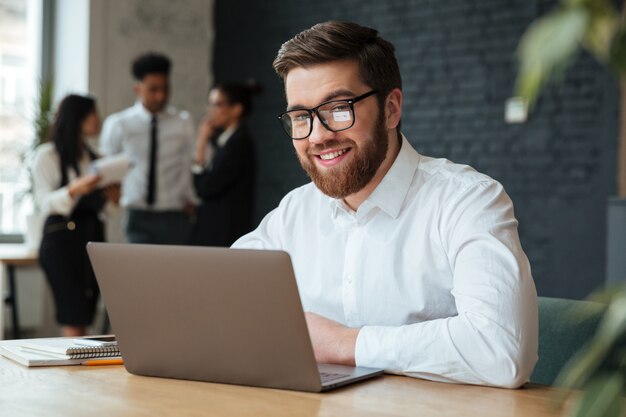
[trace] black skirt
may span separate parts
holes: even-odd
[[[39,262],[44,271],[54,297],[56,308],[56,318],[59,325],[86,326],[92,323],[99,294],[99,290],[86,250],[87,241],[104,241],[104,228],[96,213],[92,212],[79,215],[74,215],[69,218],[57,215],[49,216],[45,222],[42,241],[39,252]]]

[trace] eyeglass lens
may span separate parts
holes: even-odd
[[[348,102],[343,100],[328,103],[322,106],[317,109],[317,114],[324,126],[333,131],[339,131],[347,129],[351,127],[354,120],[354,116],[352,108]],[[294,139],[307,137],[311,133],[312,127],[312,112],[308,110],[293,110],[282,115],[281,121],[286,132]]]

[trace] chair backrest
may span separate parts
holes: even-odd
[[[533,383],[552,385],[560,371],[568,360],[586,343],[593,337],[604,312],[606,308],[605,304],[595,302],[544,297],[538,297],[539,321],[539,338],[538,361],[530,378]]]

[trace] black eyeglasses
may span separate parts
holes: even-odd
[[[324,127],[330,131],[335,132],[346,130],[352,127],[355,121],[354,106],[355,103],[377,93],[379,90],[373,90],[354,98],[338,100],[333,100],[325,102],[312,109],[296,109],[287,111],[280,114],[278,118],[285,133],[291,138],[295,140],[305,139],[311,134],[313,125],[313,115],[316,115]]]

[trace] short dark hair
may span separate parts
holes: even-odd
[[[162,74],[169,76],[171,65],[171,60],[166,56],[160,53],[148,52],[138,56],[133,60],[131,69],[133,77],[138,81],[142,81],[147,74]]]
[[[250,78],[246,83],[236,82],[217,83],[214,88],[222,92],[227,102],[231,105],[238,104],[242,104],[242,110],[241,119],[246,118],[252,111],[252,98],[253,96],[262,92],[262,86],[255,80]]]
[[[355,60],[358,64],[360,77],[365,84],[379,91],[381,103],[394,88],[402,88],[401,76],[394,51],[394,46],[379,35],[377,30],[359,25],[352,22],[328,21],[314,26],[301,32],[282,45],[273,63],[276,73],[284,80],[291,69],[298,67],[307,67],[312,65],[341,60]]]

